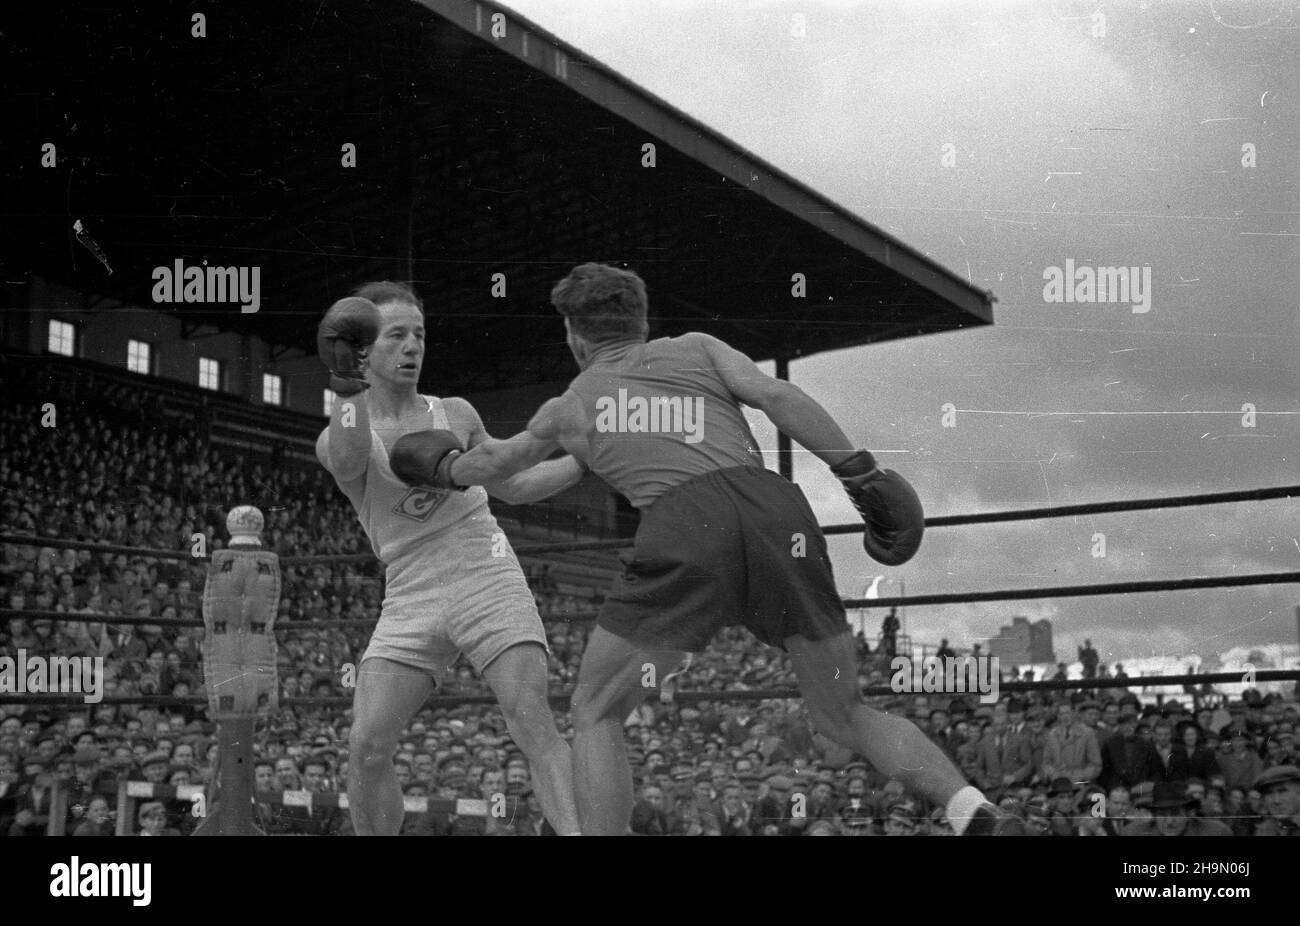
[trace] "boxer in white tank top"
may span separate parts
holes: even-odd
[[[547,462],[498,483],[461,492],[407,486],[392,473],[387,455],[401,434],[428,429],[450,430],[469,448],[489,438],[478,415],[467,401],[423,396],[416,392],[424,353],[424,322],[421,302],[409,288],[392,282],[362,286],[355,294],[376,304],[380,317],[379,336],[367,356],[367,391],[335,401],[329,426],[318,438],[317,455],[353,506],[378,558],[386,565],[386,595],[358,674],[350,741],[348,795],[354,826],[359,835],[396,835],[400,830],[404,808],[392,760],[401,734],[433,690],[436,680],[463,652],[495,692],[510,733],[530,761],[535,785],[547,819],[559,834],[578,833],[569,747],[557,730],[549,706],[546,637],[524,574],[487,505],[488,494],[516,504],[541,500],[578,482],[584,470],[571,456]]]

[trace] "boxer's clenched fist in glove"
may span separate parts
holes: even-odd
[[[331,373],[330,388],[337,396],[351,396],[370,388],[364,377],[367,352],[378,338],[380,326],[380,315],[374,304],[365,298],[347,297],[336,302],[326,313],[319,326],[317,343],[319,355]]]
[[[838,477],[867,526],[863,541],[864,550],[875,560],[885,565],[896,566],[908,562],[919,548],[924,531],[924,513],[917,494],[909,483],[894,471],[877,469],[874,457],[863,449],[832,467],[832,472]]]
[[[439,429],[406,433],[395,442],[389,456],[390,467],[395,475],[408,485],[449,489],[463,491],[466,487],[456,485],[451,479],[450,470],[452,461],[464,452],[463,445],[453,432]]]

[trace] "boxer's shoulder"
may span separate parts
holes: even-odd
[[[468,400],[460,397],[449,397],[440,400],[447,422],[448,429],[457,435],[468,448],[488,437],[480,415]]]
[[[527,429],[537,436],[550,439],[579,436],[585,433],[587,421],[586,408],[581,396],[572,388],[561,395],[547,400],[530,419]]]

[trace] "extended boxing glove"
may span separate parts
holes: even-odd
[[[317,343],[319,356],[331,373],[330,388],[337,396],[353,396],[370,387],[365,379],[366,359],[369,349],[378,338],[380,327],[379,311],[371,301],[358,297],[347,297],[336,302],[327,312],[319,325]]]
[[[918,551],[924,532],[924,513],[916,492],[906,480],[895,472],[877,468],[874,458],[869,452],[861,450],[832,467],[832,472],[838,477],[868,527],[863,538],[863,549],[875,560],[885,565],[896,566],[907,562]]]
[[[396,476],[408,485],[464,491],[467,487],[455,485],[450,476],[450,467],[453,460],[464,452],[463,445],[452,431],[435,429],[408,433],[402,436],[395,442],[389,456],[390,467]]]

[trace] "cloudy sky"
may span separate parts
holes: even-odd
[[[1277,2],[932,2],[694,2],[690,0],[509,0],[510,7],[997,296],[995,327],[826,354],[791,364],[792,379],[825,404],[853,438],[913,481],[932,515],[1300,484],[1300,4]],[[881,593],[923,593],[1300,570],[1300,502],[1284,501],[933,530],[914,561],[889,573]],[[918,639],[982,640],[1015,614],[1052,619],[1059,659],[1089,636],[1107,661],[1137,656],[1221,652],[1233,646],[1297,640],[1296,586],[907,609],[906,628]],[[1151,306],[1046,301],[1043,272],[1069,259],[1077,265],[1151,267]],[[823,523],[844,523],[857,515],[816,458],[801,453],[795,472]],[[854,538],[831,538],[842,594],[858,597],[877,572]],[[941,427],[943,404],[956,406],[956,428]],[[764,447],[776,446],[771,426],[755,426]],[[1106,557],[1091,555],[1096,532],[1105,534]],[[1244,404],[1256,407],[1255,427],[1243,427]]]

